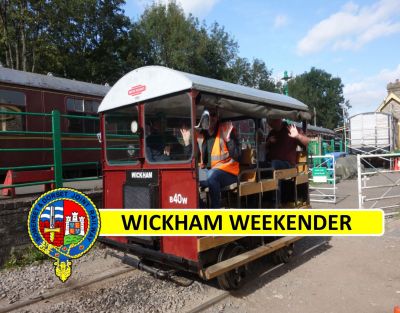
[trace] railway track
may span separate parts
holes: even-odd
[[[105,274],[104,273],[97,275],[91,279],[86,281],[82,282],[63,288],[58,288],[47,293],[45,293],[36,297],[32,298],[25,299],[14,303],[8,306],[0,308],[0,313],[5,313],[15,311],[15,310],[25,308],[31,305],[36,304],[40,302],[49,300],[50,299],[84,287],[103,281],[105,281],[136,270],[134,268],[126,266],[122,266],[113,271]]]
[[[42,302],[46,302],[51,299],[83,288],[97,283],[118,278],[119,276],[124,275],[130,272],[136,271],[136,269],[129,266],[121,266],[105,273],[98,274],[89,280],[81,282],[65,287],[59,288],[32,298],[26,298],[10,305],[0,308],[0,313],[12,312],[19,309],[26,309],[31,305],[36,305]],[[208,298],[197,305],[184,311],[187,313],[195,313],[202,312],[212,307],[230,297],[233,293],[226,291],[220,291],[218,290],[216,294]],[[246,288],[250,284],[252,284],[256,281],[274,272],[285,265],[283,264],[279,264],[265,271],[250,279],[242,288]],[[315,250],[324,245],[328,241],[322,241],[299,254],[294,256],[295,259],[300,258],[305,255],[310,253]]]
[[[189,310],[185,311],[185,313],[198,313],[203,312],[208,309],[219,303],[225,299],[230,297],[235,291],[233,293],[228,291],[222,291],[216,295],[209,298]],[[260,274],[255,278],[248,281],[242,288],[246,288],[246,285],[253,283],[258,279],[260,279],[268,274],[272,273],[280,268],[285,265],[283,263],[270,268]],[[325,241],[325,240],[307,249],[301,253],[295,256],[294,258],[300,258],[314,251],[328,242],[329,241]]]

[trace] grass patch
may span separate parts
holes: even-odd
[[[50,259],[51,258],[44,254],[35,247],[33,246],[29,246],[27,247],[13,250],[9,258],[5,263],[3,267],[3,268],[7,269],[11,268],[20,267],[32,264],[32,263],[37,262],[41,263],[46,260]]]

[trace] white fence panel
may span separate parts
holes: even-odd
[[[400,207],[400,153],[394,153],[390,154],[371,155],[369,154],[357,155],[358,187],[358,196],[359,208],[374,208],[383,209],[387,215],[398,214]],[[386,165],[378,167],[379,163]]]
[[[335,157],[331,155],[320,155],[318,156],[309,156],[311,161],[315,159],[322,160],[320,164],[314,167],[312,162],[310,167],[309,174],[309,179],[310,201],[315,202],[332,203],[336,204],[337,200],[336,191],[337,189],[336,184]],[[326,178],[321,177],[323,172],[327,174]]]

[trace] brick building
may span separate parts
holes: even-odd
[[[400,128],[400,83],[399,79],[396,79],[396,81],[388,84],[387,87],[387,91],[388,93],[386,97],[381,104],[376,110],[376,112],[382,112],[392,114],[393,116],[397,121],[397,125],[396,129],[399,130]],[[400,137],[398,134],[397,139],[397,146],[400,147]]]

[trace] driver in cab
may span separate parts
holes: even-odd
[[[167,132],[166,127],[166,119],[163,113],[159,112],[156,116],[157,117],[150,122],[150,134],[146,138],[146,153],[147,157],[150,162],[165,162],[183,159],[187,159],[191,155],[190,134],[190,127],[183,123],[180,130],[182,134],[184,142],[183,147],[175,136]]]

